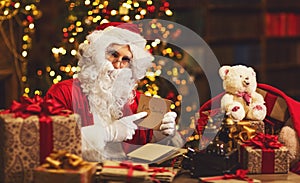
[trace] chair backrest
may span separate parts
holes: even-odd
[[[265,119],[264,120],[266,133],[273,134],[278,134],[281,129],[284,125],[292,125],[292,121],[291,120],[290,115],[286,101],[282,96],[275,92],[272,92],[268,90],[264,89],[258,87],[256,91],[262,95],[264,97],[265,103],[267,110],[267,114]]]

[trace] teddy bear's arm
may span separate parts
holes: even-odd
[[[230,94],[226,94],[222,97],[221,102],[221,108],[222,112],[224,112],[230,117],[235,120],[242,120],[245,116],[245,112],[244,108],[240,102],[236,101],[235,100],[234,96]]]
[[[265,103],[264,99],[262,95],[256,92],[254,92],[251,94],[252,102],[253,103],[259,103],[264,104]]]
[[[252,102],[250,103],[249,110],[246,117],[249,119],[256,120],[263,120],[265,118],[267,110],[266,108],[264,99],[262,95],[256,92],[253,92],[251,95]]]
[[[224,113],[224,111],[228,111],[228,109],[229,105],[233,103],[234,101],[234,96],[230,94],[227,93],[222,97],[221,102],[221,109]]]

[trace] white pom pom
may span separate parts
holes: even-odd
[[[282,143],[287,147],[289,151],[290,163],[292,164],[300,160],[300,148],[299,139],[297,134],[295,130],[288,126],[284,126],[281,130],[278,136],[278,140]]]

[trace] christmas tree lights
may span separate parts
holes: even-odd
[[[28,55],[30,54],[30,50],[32,46],[32,36],[34,36],[35,28],[35,20],[41,17],[41,12],[38,7],[39,0],[25,0],[21,1],[15,0],[5,0],[0,2],[0,28],[1,36],[4,42],[8,49],[12,54],[14,58],[14,64],[16,73],[19,83],[21,90],[21,94],[26,95],[30,92],[30,88],[27,82],[27,71]],[[18,28],[21,28],[23,33],[22,32],[21,38],[16,37]],[[17,40],[21,40],[21,48],[16,43]]]

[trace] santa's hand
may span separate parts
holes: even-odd
[[[111,124],[106,127],[106,136],[105,141],[107,142],[111,141],[115,142],[119,142],[132,139],[133,135],[135,134],[135,130],[138,128],[136,124],[133,122],[144,117],[147,115],[147,112],[141,112],[139,113],[124,117],[120,119],[115,121]]]
[[[174,135],[175,133],[175,124],[176,126],[175,120],[177,116],[176,112],[169,112],[165,114],[162,120],[162,124],[161,124],[160,128],[159,128],[164,135]]]

